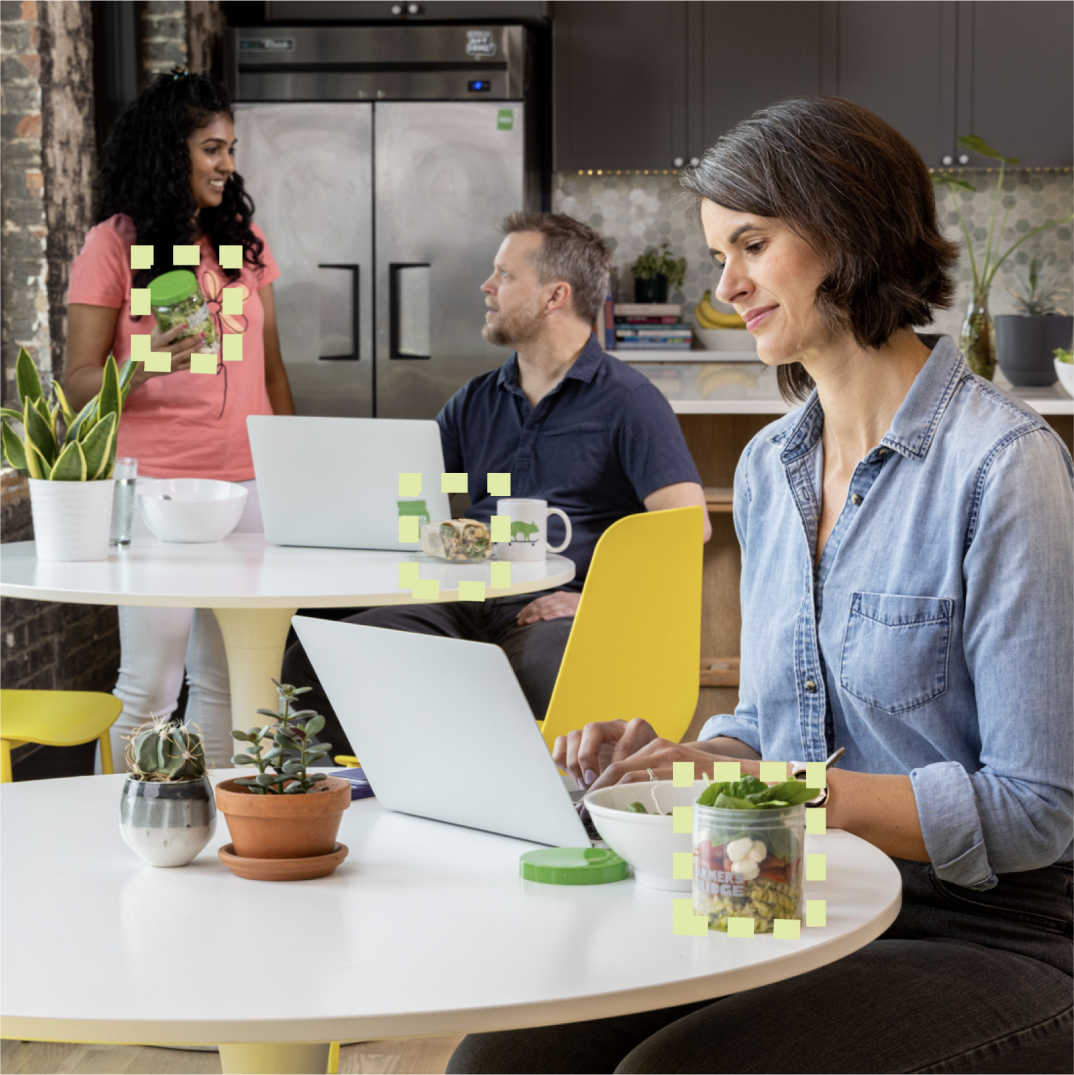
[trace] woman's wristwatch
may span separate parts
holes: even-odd
[[[792,761],[790,764],[792,777],[796,780],[806,781],[806,763],[798,761]],[[817,807],[822,806],[826,803],[828,796],[827,781],[824,787],[816,798],[805,803],[805,807]]]

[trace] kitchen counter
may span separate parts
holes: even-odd
[[[792,408],[779,397],[775,368],[765,366],[755,359],[742,361],[714,360],[702,356],[726,353],[697,351],[683,353],[635,352],[610,352],[630,364],[654,383],[670,402],[676,414],[783,414]],[[998,370],[994,383],[1043,415],[1074,415],[1074,399],[1058,384],[1041,388],[1013,388]]]

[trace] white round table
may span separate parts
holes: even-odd
[[[802,928],[800,940],[678,935],[672,929],[674,894],[643,889],[632,880],[590,887],[544,885],[519,879],[519,855],[534,844],[386,811],[373,799],[355,801],[344,814],[340,837],[351,853],[331,878],[291,883],[254,882],[235,877],[217,860],[216,849],[230,839],[222,817],[211,845],[187,868],[157,869],[145,865],[122,844],[118,830],[118,801],[124,777],[116,775],[16,783],[1,787],[3,859],[0,1016],[6,1037],[54,1041],[220,1044],[224,1070],[286,1070],[285,1066],[258,1067],[274,1049],[304,1072],[323,1064],[328,1048],[293,1044],[455,1034],[600,1018],[712,998],[801,974],[853,952],[879,936],[896,917],[901,901],[900,876],[891,860],[874,846],[841,830],[807,838],[807,851],[827,853],[827,881],[806,884],[806,898],[827,900],[827,925]]]
[[[290,620],[298,608],[365,606],[456,601],[460,580],[489,582],[491,561],[475,564],[453,564],[414,553],[277,546],[266,543],[262,534],[237,532],[222,542],[187,544],[163,542],[151,537],[139,537],[127,548],[113,548],[107,561],[43,562],[37,559],[33,541],[0,545],[0,594],[9,597],[72,603],[203,608],[212,608],[219,622],[227,654],[234,728],[244,729],[254,723],[258,707],[276,708],[276,696],[270,680],[279,675]],[[486,590],[489,598],[524,594],[564,585],[575,576],[574,562],[551,554],[544,562],[510,564],[510,585]],[[421,579],[434,579],[440,584],[437,596],[418,595],[399,586],[399,564],[418,562]]]

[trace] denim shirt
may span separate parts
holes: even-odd
[[[734,487],[734,521],[742,552],[742,629],[740,699],[734,714],[715,715],[705,723],[700,739],[728,735],[745,742],[767,759],[817,761],[844,745],[840,767],[856,772],[909,774],[926,849],[939,879],[970,888],[992,888],[997,874],[1029,870],[1071,858],[1074,750],[1074,469],[1062,441],[1041,417],[970,371],[948,337],[923,337],[932,350],[882,440],[855,468],[844,506],[814,568],[821,493],[823,411],[815,391],[802,407],[766,427],[751,440],[737,465]]]

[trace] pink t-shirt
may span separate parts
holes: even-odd
[[[219,362],[217,375],[181,372],[153,378],[129,394],[123,410],[118,433],[117,454],[137,458],[140,474],[155,477],[201,477],[240,482],[254,477],[245,417],[272,412],[265,384],[264,351],[264,309],[258,292],[281,275],[263,235],[255,224],[251,230],[265,243],[261,257],[265,267],[259,271],[244,263],[241,277],[233,282],[222,272],[208,237],[200,240],[201,262],[194,270],[219,336],[242,334],[242,361]],[[131,268],[129,251],[137,235],[132,219],[120,213],[93,227],[72,266],[67,302],[119,309],[112,351],[120,365],[131,355],[131,334],[151,332],[155,323],[151,315],[132,320],[130,313]],[[242,315],[223,315],[222,288],[240,286],[244,287]],[[172,265],[160,266],[159,272],[169,271]]]

